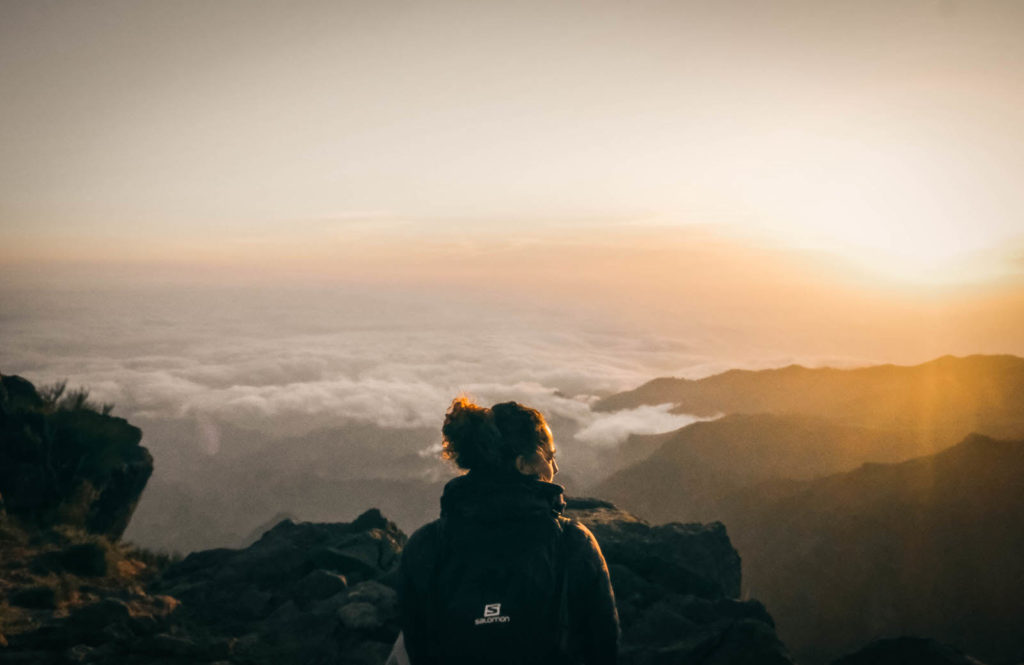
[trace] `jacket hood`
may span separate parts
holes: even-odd
[[[496,476],[474,471],[447,482],[441,500],[441,517],[458,517],[487,522],[510,520],[533,516],[557,516],[563,511],[565,504],[562,486],[519,474]]]

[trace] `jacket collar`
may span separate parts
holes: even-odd
[[[532,516],[555,516],[561,514],[565,506],[562,486],[517,473],[498,475],[479,472],[471,472],[447,482],[441,500],[441,517],[457,516],[480,521],[501,521]]]

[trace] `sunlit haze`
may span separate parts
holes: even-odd
[[[459,236],[515,243],[526,225],[572,225],[583,235],[598,221],[673,226],[705,224],[749,231],[772,243],[837,253],[889,278],[934,281],[990,279],[1020,270],[997,250],[1021,246],[1023,192],[1016,180],[1024,165],[1022,5],[1015,2],[932,2],[608,3],[404,3],[6,2],[1,6],[0,87],[3,91],[0,220],[4,263],[81,261],[103,263],[153,258],[234,264],[246,249],[268,243],[273,259],[321,249],[324,241],[357,245],[379,221],[428,237],[436,226],[457,228]],[[998,254],[968,268],[972,255]]]
[[[662,375],[699,376],[730,367],[921,362],[946,353],[1024,353],[1024,224],[1024,121],[1024,5],[1016,2],[604,2],[262,3],[222,2],[5,2],[0,5],[0,331],[4,340],[0,369],[47,381],[68,377],[120,402],[150,399],[126,391],[174,379],[167,413],[186,413],[198,395],[244,385],[254,359],[277,364],[277,385],[348,381],[394,406],[395,423],[435,421],[454,392],[485,384],[497,400],[517,387],[587,400]],[[215,360],[234,378],[224,387],[187,368]],[[326,399],[321,407],[341,418],[364,408]],[[284,357],[306,342],[321,350],[297,365]],[[580,431],[614,431],[586,417]]]

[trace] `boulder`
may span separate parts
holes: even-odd
[[[398,609],[398,598],[395,590],[376,581],[366,581],[355,586],[345,594],[344,603],[338,611],[338,617],[347,628],[374,634],[393,632],[397,633]]]
[[[594,499],[568,499],[567,514],[587,525],[598,540],[609,565],[625,563],[633,570],[656,585],[669,588],[676,592],[710,598],[736,597],[740,594],[741,560],[730,541],[725,528],[720,522],[683,524],[675,523],[653,526],[607,502]]]
[[[295,585],[293,596],[298,602],[305,604],[311,601],[323,600],[343,591],[347,588],[348,582],[346,576],[320,569],[315,569],[303,578]]]
[[[791,665],[790,655],[776,634],[774,622],[764,606],[756,600],[740,601],[741,560],[730,542],[724,526],[720,523],[651,525],[603,500],[568,498],[565,514],[582,522],[595,534],[608,563],[622,630],[620,662],[629,665],[647,665],[696,662],[718,665]]]
[[[30,382],[18,376],[0,376],[0,492],[7,515],[24,524],[41,527],[64,524],[116,539],[123,534],[153,469],[153,460],[146,448],[140,446],[141,431],[124,420],[96,410],[84,398],[70,402],[51,403],[42,398]]]
[[[185,622],[234,641],[233,658],[253,663],[358,662],[393,642],[399,631],[396,591],[381,580],[393,579],[406,536],[374,508],[350,523],[305,523],[284,519],[247,548],[213,550],[194,553],[168,568],[149,591],[167,594],[180,600]]]
[[[246,621],[271,613],[288,599],[294,600],[303,607],[343,590],[350,584],[378,577],[397,565],[400,552],[406,537],[394,524],[385,520],[375,508],[351,523],[310,523],[285,520],[268,531],[253,545],[240,550],[220,549],[194,553],[166,570],[153,589],[179,599],[194,612],[199,612],[220,624],[229,624],[234,618]]]

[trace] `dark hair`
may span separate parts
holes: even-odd
[[[513,402],[498,403],[490,408],[478,406],[465,397],[460,396],[453,401],[447,412],[443,426],[442,457],[453,460],[462,469],[503,472],[515,470],[515,459],[520,455],[529,456],[537,453],[538,449],[551,441],[551,433],[542,415],[535,409]]]

